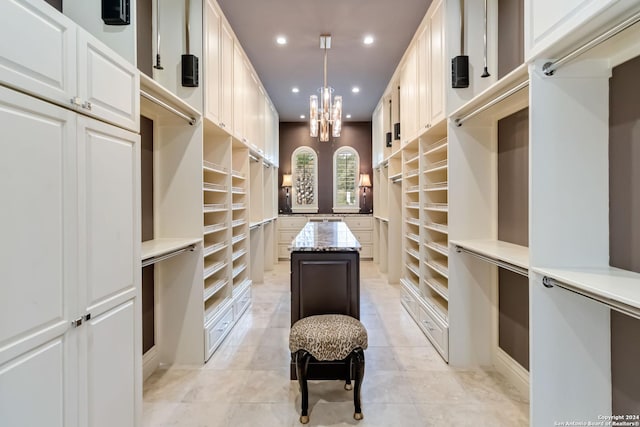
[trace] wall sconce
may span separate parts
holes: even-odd
[[[369,174],[360,174],[359,183],[359,187],[363,188],[363,192],[364,204],[363,206],[364,212],[369,212],[366,207],[366,191],[367,187],[371,187],[371,183]]]
[[[290,174],[283,174],[282,177],[282,187],[285,188],[286,192],[286,203],[285,210],[286,212],[290,212],[291,210],[289,202],[289,188],[292,187],[292,175]]]

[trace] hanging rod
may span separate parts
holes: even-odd
[[[543,276],[542,283],[546,288],[551,288],[555,286],[595,301],[605,305],[612,309],[640,320],[640,309],[627,304],[609,299],[575,286],[557,280],[547,276]]]
[[[152,257],[142,260],[141,267],[145,267],[159,262],[175,256],[184,252],[189,251],[194,251],[196,245],[192,244],[188,246],[168,253],[163,255]]]
[[[461,246],[456,245],[456,252],[459,253],[463,252],[478,258],[482,260],[508,270],[526,277],[528,277],[528,269],[500,260],[483,255],[476,252],[468,249]]]
[[[549,76],[553,75],[555,71],[567,62],[609,39],[631,26],[640,21],[640,11],[619,24],[583,45],[579,48],[569,53],[557,60],[546,62],[543,66],[542,70],[545,75]]]
[[[140,95],[156,104],[180,117],[187,121],[191,125],[196,125],[197,119],[189,116],[180,111],[143,90],[140,90]]]
[[[459,128],[463,122],[471,118],[484,111],[514,94],[525,88],[529,86],[529,80],[526,80],[499,96],[493,99],[487,103],[468,114],[462,116],[455,119],[455,123]]]

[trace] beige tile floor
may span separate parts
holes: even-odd
[[[352,393],[343,390],[343,383],[338,381],[314,381],[309,384],[310,426],[351,426],[370,427],[440,426],[509,427],[528,426],[528,404],[499,374],[477,370],[458,370],[450,368],[441,358],[400,304],[399,287],[388,284],[372,262],[361,262],[361,319],[367,328],[369,336],[369,348],[365,351],[366,369],[362,391],[363,421],[354,421]],[[265,273],[265,283],[253,285],[253,304],[204,367],[175,367],[155,372],[144,384],[144,426],[217,427],[240,426],[277,427],[299,426],[300,398],[298,383],[288,379],[289,356],[288,335],[290,323],[289,264],[281,261],[273,271]]]

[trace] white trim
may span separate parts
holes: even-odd
[[[291,156],[291,165],[292,185],[290,194],[291,196],[290,204],[291,212],[296,213],[318,213],[318,176],[319,172],[318,155],[314,149],[308,146],[301,146],[294,150]],[[304,205],[298,205],[296,202],[296,190],[295,186],[296,178],[296,157],[300,152],[304,153],[306,152],[312,154],[314,157],[314,167],[313,182],[314,188],[314,201],[312,204]]]
[[[158,347],[155,345],[143,354],[142,360],[143,366],[143,382],[154,373],[159,367],[159,360]]]
[[[529,384],[529,372],[503,350],[498,347],[495,352],[494,364],[497,372],[498,372],[506,377],[509,383],[516,387],[516,388],[522,396],[528,400],[530,391]]]
[[[358,151],[354,148],[350,146],[344,146],[335,150],[333,157],[332,170],[333,190],[332,195],[334,204],[333,211],[336,212],[351,213],[360,211],[360,190],[358,186],[360,170],[360,157]],[[336,205],[337,195],[337,188],[336,181],[337,167],[336,162],[338,155],[342,152],[349,152],[355,155],[356,159],[356,171],[354,181],[355,197],[356,195],[355,205]]]

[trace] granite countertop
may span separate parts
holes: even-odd
[[[316,251],[320,252],[329,251],[360,251],[361,245],[344,222],[308,222],[293,240],[289,248],[290,251]]]

